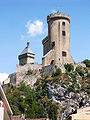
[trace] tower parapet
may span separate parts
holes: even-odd
[[[54,20],[61,19],[65,19],[69,21],[70,24],[70,16],[67,14],[59,13],[59,10],[58,12],[53,14],[53,13],[47,16],[47,23],[52,19],[56,19]]]

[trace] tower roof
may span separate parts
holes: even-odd
[[[30,49],[29,44],[29,40],[27,43],[27,47],[25,47],[25,49],[21,52],[20,56],[21,55],[29,53],[33,54],[31,50]]]

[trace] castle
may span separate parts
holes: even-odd
[[[37,80],[39,76],[40,78],[40,71],[42,71],[43,75],[46,74],[52,74],[52,72],[56,70],[55,65],[56,65],[62,69],[62,72],[65,72],[64,64],[67,63],[71,63],[73,64],[74,62],[71,56],[70,55],[70,33],[69,28],[70,20],[70,16],[69,16],[66,14],[60,13],[58,12],[54,14],[49,14],[51,15],[47,16],[48,30],[48,36],[42,40],[43,48],[43,52],[42,65],[34,63],[35,54],[33,53],[32,52],[29,47],[29,41],[27,42],[27,46],[25,48],[18,57],[19,59],[19,65],[16,66],[16,84],[19,84],[24,78],[28,85],[29,84],[33,86],[33,85],[36,81],[36,78]],[[30,70],[30,69],[37,72],[36,76],[30,77],[28,82],[28,77],[25,76],[25,75],[29,69]]]
[[[18,84],[22,81],[24,80],[28,85],[33,85],[40,76],[41,74],[40,70],[44,74],[42,75],[47,74],[51,75],[52,73],[52,72],[56,70],[56,66],[60,68],[61,68],[63,73],[65,72],[64,64],[66,63],[70,63],[74,64],[74,62],[70,54],[70,33],[69,28],[70,20],[70,16],[69,16],[66,14],[60,13],[58,12],[54,14],[49,14],[51,15],[47,16],[48,30],[48,36],[42,40],[43,48],[43,53],[42,64],[38,64],[34,63],[35,55],[30,49],[29,45],[29,41],[27,42],[27,46],[25,48],[18,57],[19,61],[19,65],[16,66],[16,73],[11,74],[9,77],[4,83],[6,82],[7,85],[8,80],[11,83]],[[31,76],[26,76],[26,75],[29,69],[30,70],[34,71],[33,75]]]
[[[42,64],[43,66],[47,66],[53,64],[58,64],[73,63],[73,60],[71,56],[70,55],[70,33],[69,28],[70,20],[70,16],[66,14],[60,13],[59,14],[59,10],[58,12],[54,14],[49,14],[51,15],[47,16],[48,30],[48,36],[42,40],[43,48],[43,53]],[[34,63],[35,54],[32,53],[29,47],[29,42],[27,42],[27,46],[19,56],[19,64],[26,63]]]
[[[70,33],[69,28],[70,20],[70,16],[66,15],[68,14],[59,13],[59,10],[58,12],[54,14],[49,14],[51,15],[47,16],[48,30],[48,36],[45,38],[44,38],[42,42],[43,46],[43,55],[44,55],[42,59],[42,62],[43,66],[47,66],[51,64],[58,64],[73,63],[72,57],[70,55]]]

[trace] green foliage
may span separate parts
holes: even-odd
[[[87,75],[87,79],[88,77],[90,80],[90,73],[88,73]]]
[[[90,67],[90,60],[87,59],[82,62],[87,66],[85,67]]]
[[[49,104],[50,108],[49,112],[49,116],[51,120],[57,120],[57,119],[58,111],[57,113],[58,106],[57,105],[52,103],[51,101]]]
[[[76,67],[76,71],[77,71],[79,75],[83,77],[84,76],[84,72],[82,66],[78,66]]]
[[[32,75],[33,71],[31,69],[27,71],[26,75]]]
[[[43,103],[42,104],[42,99],[38,99],[37,96],[38,93],[33,90],[31,90],[29,86],[27,86],[23,83],[22,82],[18,88],[14,87],[12,87],[8,88],[8,89],[6,93],[7,98],[13,111],[14,115],[18,115],[22,113],[24,113],[27,119],[28,118],[41,118],[46,117],[46,113]]]
[[[69,72],[73,71],[74,70],[74,66],[71,64],[64,64],[65,69]]]
[[[70,85],[68,88],[68,92],[72,92],[76,93],[75,87],[74,84]]]
[[[46,106],[43,101],[43,100],[46,96],[47,98],[47,86],[46,83],[48,82],[43,79],[39,79],[36,84],[37,86],[36,90],[31,89],[28,85],[27,87],[22,81],[21,83],[18,87],[18,88],[11,85],[8,89],[6,93],[7,98],[13,111],[14,115],[19,115],[23,113],[25,114],[26,118],[45,118],[48,113],[49,115],[49,116],[52,120],[56,120],[57,118],[57,113],[58,115],[57,111],[58,107],[56,104],[52,103],[51,99],[50,101],[47,101]]]
[[[25,65],[26,63],[27,62],[22,62],[21,65]]]
[[[57,68],[55,72],[52,73],[52,77],[59,76],[63,73],[62,72],[60,68]]]
[[[90,96],[90,89],[87,89],[86,91]]]
[[[43,100],[43,102],[46,108],[48,115],[50,119],[51,120],[57,120],[58,111],[57,111],[59,108],[57,104],[52,102],[52,100],[49,100],[46,96]]]
[[[76,84],[76,75],[77,75],[76,71],[72,72],[70,72],[66,71],[66,74],[70,76],[72,79],[74,84],[75,82]]]

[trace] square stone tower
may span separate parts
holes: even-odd
[[[51,15],[47,16],[48,30],[48,35],[45,39],[44,38],[42,42],[43,46],[43,55],[42,62],[43,66],[47,66],[51,64],[58,64],[73,63],[73,60],[71,56],[70,55],[70,33],[69,28],[70,20],[70,16],[66,14],[60,13],[59,14],[59,10],[58,12],[54,14],[49,14]]]
[[[30,50],[29,44],[29,40],[27,43],[27,47],[25,47],[25,48],[22,52],[18,57],[19,61],[19,65],[23,65],[25,64],[32,63],[30,64],[34,63],[35,54],[31,52],[33,51]]]

